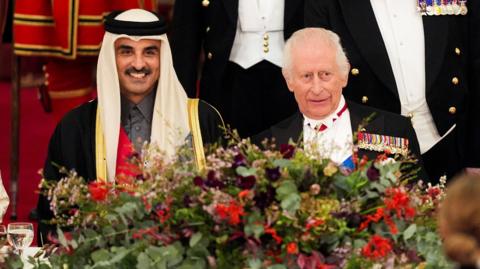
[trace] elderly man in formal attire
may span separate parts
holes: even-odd
[[[442,1],[410,0],[395,1],[377,0],[360,1],[340,0],[305,0],[305,26],[310,27],[323,27],[337,33],[341,39],[351,63],[349,82],[343,94],[351,100],[370,106],[406,116],[410,118],[418,139],[425,168],[432,180],[437,182],[441,175],[452,176],[464,167],[480,167],[480,126],[478,122],[480,115],[480,49],[480,0],[446,0]]]
[[[290,140],[302,142],[311,153],[330,159],[340,165],[351,166],[351,158],[354,148],[354,142],[353,135],[364,120],[370,117],[370,121],[358,131],[358,152],[359,156],[366,155],[371,159],[384,152],[396,153],[405,155],[410,152],[419,157],[419,146],[413,129],[409,120],[405,117],[354,103],[345,99],[342,92],[347,85],[349,70],[349,63],[340,43],[339,37],[333,32],[320,28],[305,28],[294,33],[285,45],[283,74],[289,89],[294,95],[299,108],[299,112],[256,136],[252,139],[257,143],[266,138],[275,138],[276,143],[281,144],[289,143]]]

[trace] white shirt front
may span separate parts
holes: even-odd
[[[304,143],[306,152],[309,152],[310,154],[319,158],[328,158],[337,164],[341,164],[352,155],[353,145],[353,139],[350,115],[348,108],[339,116],[337,115],[345,105],[345,98],[342,96],[338,106],[334,113],[322,120],[316,120],[308,118],[304,114],[303,135]],[[322,131],[317,131],[315,126],[319,126],[322,124],[326,125],[326,129]]]
[[[282,55],[285,42],[283,33],[284,27],[284,0],[239,0],[238,15],[238,20],[236,34],[230,54],[229,60],[236,63],[246,69],[264,60],[266,60],[282,68]]]
[[[414,128],[420,145],[420,150],[422,154],[426,152],[442,139],[438,132],[434,122],[426,100],[425,57],[425,50],[424,31],[422,17],[417,8],[417,1],[413,0],[370,0],[390,61],[396,83],[401,104],[401,114],[406,116],[410,114],[413,115],[412,122]],[[456,126],[454,124],[445,136]]]

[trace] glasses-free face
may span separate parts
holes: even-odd
[[[335,111],[340,101],[343,88],[347,85],[348,74],[342,74],[338,65],[336,57],[336,49],[331,45],[317,42],[313,43],[305,44],[301,47],[293,48],[291,52],[291,67],[289,71],[285,76],[288,87],[294,94],[300,110],[304,115],[311,119],[320,120],[325,118]]]
[[[115,41],[115,53],[116,63],[119,79],[121,93],[132,102],[137,104],[154,89],[159,78],[160,74],[160,52],[161,40],[143,39],[137,41],[127,38],[120,38]]]

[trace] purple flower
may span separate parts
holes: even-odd
[[[283,158],[288,159],[292,158],[293,155],[295,151],[295,147],[293,145],[287,144],[281,144],[280,147],[280,153],[282,154]]]
[[[367,176],[370,181],[377,181],[379,179],[380,175],[380,174],[379,170],[372,165],[372,167],[371,165],[367,171]]]
[[[204,183],[204,181],[200,176],[196,176],[193,180],[194,185],[199,187],[203,187]]]
[[[225,186],[223,182],[222,181],[218,179],[218,175],[215,171],[211,170],[207,175],[207,181],[206,179],[205,184],[207,187],[214,188],[222,188]]]
[[[145,176],[144,178],[143,174],[140,174],[136,175],[135,179],[136,177],[136,181],[141,181],[139,180],[144,181],[145,180]]]
[[[276,168],[267,168],[265,169],[267,177],[272,181],[275,181],[279,179],[280,177],[281,176],[279,167],[274,167]]]
[[[252,189],[254,186],[256,182],[256,180],[255,176],[251,175],[253,176],[242,177],[238,177],[237,180],[237,186],[243,189]]]
[[[190,204],[193,202],[190,196],[188,195],[184,195],[183,199],[183,203],[185,207],[190,207]]]
[[[351,213],[346,216],[347,224],[348,227],[355,228],[359,227],[362,221],[362,217],[360,214],[353,212],[355,213]]]
[[[234,161],[232,165],[233,168],[236,168],[242,166],[246,166],[247,164],[245,156],[243,154],[239,153],[234,157]]]
[[[254,199],[255,203],[258,208],[263,209],[267,208],[274,200],[275,196],[275,190],[273,187],[269,186],[266,191],[258,193],[255,197]]]

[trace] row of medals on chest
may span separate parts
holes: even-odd
[[[446,0],[441,0],[441,4],[437,3],[437,0],[433,0],[433,4],[429,6],[425,0],[419,0],[418,11],[424,15],[465,15],[469,12],[465,1],[459,0],[461,1],[454,1],[446,3],[445,4]]]

